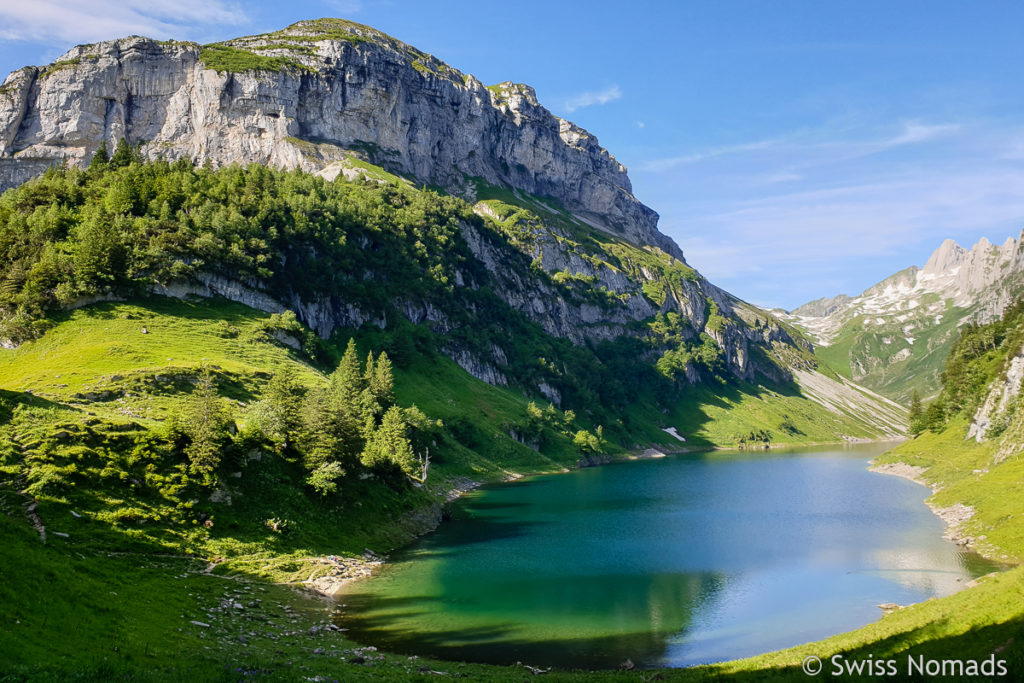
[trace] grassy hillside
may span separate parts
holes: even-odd
[[[908,405],[915,391],[924,398],[934,397],[941,385],[941,372],[947,356],[958,335],[958,324],[969,314],[965,310],[950,306],[943,313],[940,322],[935,323],[933,315],[905,313],[900,316],[901,320],[892,320],[879,325],[874,316],[871,323],[862,315],[845,322],[828,346],[820,345],[815,346],[815,356],[830,368],[868,388],[905,405]],[[901,331],[909,324],[914,330],[909,337]]]
[[[274,587],[280,582],[300,582],[321,570],[325,555],[359,557],[367,547],[381,553],[404,543],[437,520],[437,504],[466,480],[479,482],[573,467],[581,453],[568,434],[548,430],[539,450],[514,440],[508,431],[526,420],[530,400],[519,391],[491,386],[472,377],[447,358],[411,347],[396,355],[395,390],[400,405],[415,404],[446,427],[432,449],[432,470],[423,489],[378,478],[347,480],[338,496],[323,498],[304,485],[302,463],[264,447],[226,459],[216,490],[174,477],[186,459],[170,447],[149,454],[141,449],[189,397],[202,367],[212,370],[244,433],[246,410],[258,401],[276,373],[288,367],[306,387],[325,386],[330,367],[341,352],[343,340],[321,346],[322,364],[293,346],[308,333],[285,319],[222,300],[152,298],[96,304],[50,316],[47,331],[38,339],[0,353],[2,464],[0,486],[7,605],[19,623],[0,658],[14,666],[100,667],[130,667],[214,666],[193,645],[205,630],[190,624],[203,605],[218,604],[228,576],[238,579],[249,593],[265,588],[284,604],[304,605],[306,599]],[[696,388],[666,415],[654,399],[634,403],[614,432],[625,436],[607,443],[609,453],[623,455],[632,446],[678,448],[684,445],[659,427],[674,425],[692,446],[733,445],[738,434],[771,429],[792,442],[825,440],[835,435],[837,417],[785,387],[721,384],[714,390]],[[375,329],[358,334],[360,347],[400,349],[396,335]],[[61,632],[60,659],[42,658],[42,644]],[[39,601],[39,580],[59,587],[60,602]],[[271,653],[270,640],[262,651],[238,642],[239,659]],[[45,545],[30,524],[35,519],[47,529]],[[161,593],[161,608],[150,609],[156,591]],[[852,419],[842,427],[855,434],[858,426]],[[319,605],[309,618],[323,620]],[[230,628],[250,627],[248,619]],[[131,625],[144,618],[145,629]]]
[[[982,326],[966,326],[953,344],[942,369],[942,385],[937,397],[912,417],[912,427],[919,435],[875,460],[877,466],[909,465],[901,471],[935,490],[928,502],[939,511],[957,510],[951,532],[971,549],[995,560],[1017,566],[1024,561],[1024,523],[1020,518],[1020,502],[1024,493],[1024,437],[1021,414],[1014,399],[990,413],[992,423],[980,440],[966,436],[972,420],[990,395],[1002,396],[1012,359],[1020,354],[1024,340],[1024,313],[1019,305],[1008,308],[1003,320]],[[994,653],[1007,660],[1010,672],[1024,669],[1024,567],[1016,567],[1004,573],[979,579],[978,584],[952,596],[908,607],[884,617],[879,623],[818,643],[729,665],[738,672],[752,666],[797,666],[804,656],[813,654],[824,658],[833,653],[843,653],[849,658],[881,657],[903,652],[922,653],[930,657],[986,658]]]
[[[672,311],[623,325],[629,333],[614,340],[576,344],[553,335],[495,294],[506,276],[571,305],[613,316],[630,299],[593,276],[562,270],[550,275],[530,260],[533,240],[542,238],[598,269],[646,283],[640,295],[659,304],[688,296],[697,273],[657,249],[643,249],[597,232],[538,199],[489,190],[494,218],[482,218],[466,203],[389,178],[346,183],[258,168],[211,171],[180,163],[143,164],[124,146],[86,171],[57,170],[0,197],[0,248],[9,258],[0,265],[0,336],[21,344],[0,350],[0,530],[5,638],[0,640],[0,679],[88,672],[85,679],[270,676],[290,679],[334,673],[340,657],[359,659],[357,674],[414,672],[419,663],[363,651],[330,628],[326,605],[290,588],[364,572],[377,554],[398,547],[437,524],[452,492],[478,483],[574,468],[581,457],[625,457],[634,449],[831,441],[880,433],[854,409],[830,411],[808,399],[795,383],[771,381],[788,358],[806,367],[814,362],[767,317],[745,308],[729,319],[710,298],[702,303],[708,330]],[[356,309],[347,327],[309,315],[317,334],[287,311],[273,315],[219,298],[167,298],[155,295],[212,274],[280,301]],[[765,341],[750,347],[765,371],[752,382],[739,381],[726,367],[724,340],[730,337]],[[472,256],[459,225],[471,223],[498,253],[507,272],[494,275]],[[451,358],[504,358],[500,387],[477,380]],[[509,671],[474,667],[473,677],[504,678]],[[427,311],[418,325],[402,314],[405,304]],[[541,399],[542,384],[561,395],[560,408]]]

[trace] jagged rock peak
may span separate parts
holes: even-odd
[[[47,67],[29,67],[12,73],[0,88],[0,190],[16,185],[57,163],[86,164],[102,142],[113,145],[123,136],[133,143],[143,142],[145,154],[172,159],[186,157],[213,165],[257,163],[315,172],[353,155],[471,199],[481,182],[553,199],[581,220],[638,244],[657,246],[682,260],[678,246],[657,230],[658,215],[635,198],[625,168],[585,130],[548,112],[528,86],[506,82],[489,87],[438,59],[370,27],[339,19],[300,21],[280,31],[234,39],[211,45],[131,37],[78,46]]]
[[[959,265],[967,254],[967,250],[962,247],[952,239],[946,238],[937,250],[930,256],[923,269],[924,272],[929,274],[938,273],[944,273]]]

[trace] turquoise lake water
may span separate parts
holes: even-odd
[[[351,584],[339,598],[339,622],[357,642],[396,652],[456,660],[539,666],[613,668],[627,659],[645,666],[684,666],[748,656],[829,636],[879,619],[881,603],[907,604],[954,592],[972,578],[993,570],[994,566],[943,539],[944,524],[923,504],[930,491],[909,481],[867,471],[868,461],[888,446],[875,444],[752,453],[706,453],[622,463],[480,489],[459,502],[453,519],[415,545],[392,556],[392,563],[373,579]]]

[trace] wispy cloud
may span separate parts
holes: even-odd
[[[717,283],[741,297],[792,308],[810,299],[841,293],[855,294],[894,272],[924,260],[947,236],[968,245],[984,235],[999,243],[1024,225],[1024,127],[980,121],[939,123],[910,120],[862,129],[850,128],[795,131],[774,139],[743,143],[654,160],[640,166],[633,186],[645,195],[647,183],[656,184],[668,202],[658,202],[662,230],[678,241],[690,262]]]
[[[961,124],[925,124],[918,121],[904,122],[902,132],[893,138],[883,143],[883,147],[890,147],[923,142],[955,133],[962,129]]]
[[[679,166],[698,163],[714,158],[768,148],[779,144],[779,140],[771,139],[715,148],[698,152],[663,158],[654,159],[643,162],[636,168],[641,171],[656,172],[664,172]]]
[[[636,169],[643,171],[662,172],[683,165],[694,164],[721,157],[736,155],[746,155],[752,152],[763,151],[798,156],[810,155],[832,161],[847,160],[879,153],[906,145],[921,143],[953,134],[961,129],[960,124],[926,124],[919,121],[902,122],[896,131],[865,138],[822,138],[820,131],[801,131],[784,136],[718,147],[680,155],[653,159],[641,163]]]
[[[0,39],[65,44],[95,41],[134,34],[158,38],[179,38],[219,26],[245,24],[249,19],[240,6],[219,0],[91,0],[86,3],[75,0],[33,0],[25,2],[0,2]]]
[[[805,177],[801,174],[789,171],[782,170],[771,174],[764,178],[763,182],[767,184],[771,184],[793,182],[801,180]]]
[[[570,97],[565,100],[563,107],[567,113],[571,113],[581,108],[596,105],[603,105],[618,99],[622,98],[622,92],[618,85],[613,84],[602,90],[596,91],[587,91]]]

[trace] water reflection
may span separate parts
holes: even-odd
[[[507,664],[525,660],[536,666],[613,667],[630,658],[637,663],[658,661],[669,637],[687,629],[692,614],[714,600],[725,583],[724,577],[706,573],[644,575],[636,574],[546,577],[541,581],[528,577],[483,582],[462,580],[448,586],[451,577],[421,576],[432,571],[413,564],[392,568],[382,582],[388,585],[369,591],[354,590],[343,598],[346,606],[339,619],[353,638],[397,652]],[[392,595],[392,589],[407,590],[410,582],[420,584],[427,592],[414,596]],[[407,572],[418,574],[416,578],[401,576]]]
[[[971,565],[960,550],[942,538],[942,524],[923,503],[926,490],[907,481],[866,471],[866,462],[875,452],[870,448],[857,451],[820,450],[799,455],[706,455],[627,463],[489,489],[465,501],[456,519],[396,558],[380,577],[352,585],[342,600],[347,606],[339,619],[355,640],[402,653],[497,663],[528,662],[536,666],[611,667],[628,658],[636,663],[676,666],[734,658],[801,643],[862,625],[879,617],[878,603],[906,604],[955,591],[972,577],[992,570],[991,564]]]

